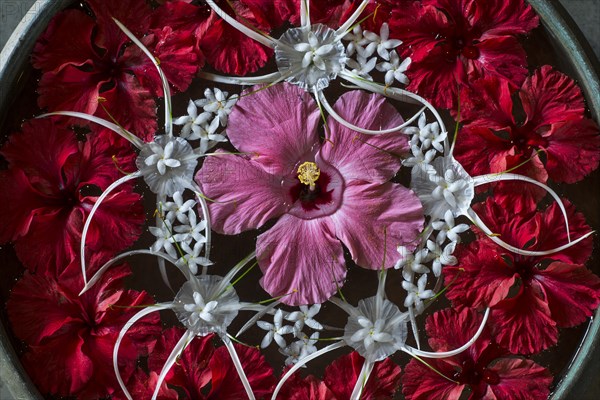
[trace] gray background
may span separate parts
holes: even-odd
[[[559,0],[577,23],[597,55],[600,56],[600,0]],[[0,48],[4,46],[10,35],[23,16],[36,10],[29,10],[35,0],[0,0]],[[597,349],[594,361],[589,367],[580,383],[575,389],[571,397],[574,400],[600,400],[600,349]],[[16,400],[4,390],[4,385],[0,381],[0,400]]]

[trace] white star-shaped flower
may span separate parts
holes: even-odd
[[[441,275],[442,266],[447,265],[457,265],[457,258],[452,255],[456,247],[456,243],[452,242],[447,245],[442,249],[441,245],[431,240],[427,240],[427,246],[431,260],[433,261],[432,266],[432,270],[435,276],[438,277]]]
[[[267,331],[261,343],[261,348],[266,348],[271,344],[274,339],[280,348],[286,348],[286,342],[282,335],[289,334],[293,332],[293,326],[282,326],[283,318],[283,314],[282,310],[277,310],[274,316],[274,320],[273,324],[263,321],[258,321],[257,324],[260,328]]]
[[[201,132],[203,128],[211,119],[213,115],[211,112],[204,112],[198,115],[198,109],[194,102],[190,99],[187,109],[188,115],[177,118],[172,122],[175,125],[183,126],[180,133],[180,137],[189,140],[196,140],[201,138]]]
[[[194,275],[198,273],[198,267],[201,266],[203,267],[212,265],[213,263],[208,258],[200,256],[200,254],[204,247],[204,242],[196,242],[192,249],[189,244],[185,242],[181,243],[181,248],[186,254],[178,260],[178,265],[183,266],[187,266]]]
[[[149,227],[149,231],[156,237],[156,241],[154,243],[151,247],[151,250],[155,252],[160,252],[163,248],[167,254],[173,258],[178,258],[177,252],[173,244],[175,241],[173,237],[173,229],[171,224],[168,220],[160,222],[159,226],[155,227],[151,226]]]
[[[206,304],[202,296],[199,292],[194,292],[193,295],[194,304],[184,304],[184,310],[191,313],[189,320],[191,324],[197,323],[199,319],[203,320],[210,323],[216,321],[212,313],[217,307],[218,303],[217,301],[210,301]]]
[[[427,281],[427,274],[423,274],[419,279],[416,285],[406,280],[402,282],[402,287],[407,291],[407,295],[404,302],[404,307],[409,307],[414,306],[418,314],[424,312],[424,305],[423,300],[429,299],[436,294],[431,290],[426,289]]]
[[[228,92],[224,92],[217,88],[212,89],[207,88],[204,93],[205,99],[195,100],[195,105],[203,108],[205,112],[209,112],[216,115],[221,126],[226,127],[227,125],[229,116],[234,106],[239,98],[240,97],[236,94],[229,96]]]
[[[313,318],[320,312],[321,304],[316,304],[310,307],[304,305],[300,306],[300,311],[296,311],[292,312],[286,316],[286,320],[294,323],[294,333],[297,337],[302,330],[305,324],[311,328],[317,330],[322,330],[323,326],[317,321]]]
[[[190,243],[193,239],[197,242],[205,243],[206,239],[203,233],[206,228],[206,221],[202,220],[198,221],[197,217],[193,209],[188,211],[188,223],[184,225],[175,226],[174,230],[176,233],[174,236],[175,241],[183,243]]]
[[[164,203],[162,212],[166,212],[166,219],[172,222],[178,220],[180,223],[187,224],[189,221],[187,214],[196,204],[195,200],[191,199],[184,202],[183,199],[182,192],[178,191],[173,194],[173,201]]]
[[[395,80],[405,85],[408,85],[410,81],[409,80],[405,73],[411,63],[411,58],[407,58],[400,62],[400,58],[396,51],[392,50],[390,53],[390,60],[377,64],[377,70],[381,72],[385,72],[385,83],[387,86],[391,86]]]
[[[469,228],[468,224],[463,224],[455,225],[455,220],[453,215],[451,211],[447,210],[445,214],[443,220],[433,221],[432,226],[435,230],[439,231],[437,235],[436,240],[441,245],[446,239],[446,238],[452,242],[460,243],[461,239],[460,234],[468,230]]]
[[[400,255],[400,259],[394,266],[395,269],[403,269],[402,273],[405,280],[412,280],[415,273],[423,274],[430,272],[429,268],[425,265],[429,260],[428,249],[422,249],[414,253],[410,251],[404,246],[398,246],[397,250]]]
[[[380,29],[380,33],[378,36],[376,33],[368,31],[364,31],[363,36],[371,42],[366,46],[365,50],[367,54],[373,54],[376,50],[378,54],[382,59],[386,60],[390,60],[390,50],[395,48],[402,44],[402,41],[397,39],[389,39],[389,26],[387,23],[383,23]]]

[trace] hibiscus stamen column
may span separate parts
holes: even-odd
[[[315,191],[316,187],[315,184],[319,178],[321,173],[320,169],[318,168],[316,163],[312,162],[305,162],[298,167],[298,178],[300,181],[302,183],[309,186],[309,191]]]

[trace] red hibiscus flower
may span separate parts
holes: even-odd
[[[78,141],[74,132],[48,119],[30,121],[23,126],[22,133],[14,133],[0,152],[9,164],[8,170],[0,172],[0,200],[3,205],[0,212],[0,244],[13,240],[18,257],[29,269],[58,275],[61,268],[77,257],[84,223],[99,194],[122,175],[118,168],[128,171],[134,170],[135,153],[110,131],[102,130],[88,135],[85,142]],[[144,218],[141,196],[132,191],[133,185],[125,185],[105,200],[92,224],[89,239],[87,243],[91,252],[110,251],[119,251],[129,246],[139,237]]]
[[[166,377],[165,382],[185,394],[185,399],[204,399],[208,400],[227,399],[242,399],[248,397],[239,378],[227,349],[223,346],[215,349],[212,344],[212,335],[204,337],[196,337],[184,351]],[[256,398],[266,398],[272,393],[275,383],[275,379],[272,368],[268,364],[258,349],[235,344],[235,348]],[[148,361],[149,369],[155,373],[160,373],[165,362],[172,350],[183,334],[183,330],[179,328],[172,328],[165,331],[157,343],[155,349],[150,356]],[[155,388],[155,383],[151,388],[151,394]]]
[[[457,400],[464,397],[462,395],[468,386],[471,392],[468,399],[496,399],[501,400],[524,399],[546,399],[549,394],[549,387],[552,382],[552,377],[549,371],[530,360],[514,357],[508,357],[493,341],[486,328],[481,336],[469,349],[458,355],[449,358],[427,361],[436,371],[417,360],[411,360],[406,367],[402,378],[403,392],[407,400]],[[447,351],[460,346],[469,340],[477,330],[482,320],[481,315],[471,309],[464,308],[460,311],[449,309],[439,311],[427,318],[426,328],[430,346],[436,351]]]
[[[321,0],[311,2],[310,7],[310,15],[312,23],[321,23],[329,26],[333,28],[339,27],[355,9],[360,2],[349,0]],[[283,21],[289,21],[295,26],[300,26],[300,2],[296,0],[275,0],[275,6]]]
[[[34,382],[42,392],[65,396],[75,395],[87,399],[104,398],[119,388],[112,366],[112,356],[113,348],[121,328],[137,311],[136,307],[154,304],[153,299],[143,292],[122,289],[122,279],[129,275],[128,267],[122,266],[115,269],[82,296],[77,295],[83,286],[79,262],[72,262],[58,278],[26,272],[23,278],[15,285],[7,305],[8,313],[15,334],[30,347],[22,359],[25,367]],[[122,376],[129,377],[134,370],[138,356],[145,354],[152,348],[153,340],[160,332],[159,316],[154,315],[145,318],[130,329],[120,349],[119,364]]]
[[[151,18],[152,11],[145,1],[97,0],[88,0],[96,20],[80,10],[70,9],[56,15],[34,49],[32,64],[43,72],[39,85],[39,106],[54,111],[79,111],[109,119],[103,107],[123,126],[143,138],[151,138],[157,131],[156,106],[153,95],[161,95],[161,85],[157,74],[137,48],[125,50],[129,40],[111,18],[116,17],[138,36],[149,33],[144,41],[160,60],[166,76],[177,89],[186,89],[202,61],[198,52],[194,51],[195,39],[189,32],[181,32],[162,26],[150,26],[151,22],[158,21]],[[102,106],[98,103],[100,98],[106,99]]]
[[[454,303],[475,307],[492,307],[490,320],[493,332],[498,343],[513,353],[524,354],[536,353],[555,344],[558,338],[558,327],[573,327],[585,321],[600,302],[600,279],[583,265],[591,255],[592,245],[591,237],[566,250],[543,257],[529,257],[513,254],[494,244],[484,235],[480,234],[478,240],[458,249],[457,257],[461,264],[446,269],[446,283],[450,285],[447,295]],[[513,245],[528,250],[545,250],[558,247],[568,242],[562,214],[555,203],[542,212],[533,209],[515,214],[507,211],[508,207],[496,204],[496,199],[489,199],[484,205],[479,204],[474,207],[491,230]],[[575,212],[573,207],[565,202],[569,218],[572,239],[576,239],[590,230],[581,214]]]
[[[466,0],[430,0],[421,2],[416,2],[395,10],[389,23],[392,36],[404,42],[404,57],[411,56],[412,62],[407,74],[411,80],[408,89],[430,99],[437,107],[455,109],[458,97],[458,88],[481,77],[494,76],[516,87],[522,83],[527,74],[525,53],[515,36],[529,32],[538,25],[538,19],[531,7],[522,0],[492,0],[488,1]]]
[[[471,175],[501,172],[518,167],[515,171],[543,182],[550,178],[559,182],[573,183],[580,180],[597,168],[600,161],[600,138],[597,125],[591,120],[584,117],[585,104],[581,92],[573,80],[548,66],[543,66],[525,81],[519,93],[519,98],[526,117],[522,123],[515,119],[515,108],[508,83],[494,78],[481,79],[469,89],[463,89],[461,96],[463,100],[461,116],[465,124],[458,136],[455,154],[457,159]],[[498,190],[504,193],[516,186],[510,183]],[[540,197],[529,189],[529,197],[534,199]],[[511,190],[510,195],[514,194],[516,190]]]
[[[354,387],[359,377],[364,360],[356,351],[339,358],[326,368],[322,382],[310,375],[303,379],[296,373],[288,380],[280,393],[280,397],[292,400],[344,400],[350,398]],[[361,399],[369,400],[393,398],[400,385],[400,375],[401,369],[389,358],[381,362],[376,363],[370,376],[362,392]]]

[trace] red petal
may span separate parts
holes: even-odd
[[[146,33],[150,22],[149,18],[152,10],[145,1],[133,0],[86,0],[93,11],[97,19],[98,26],[100,27],[101,32],[116,27],[112,18],[116,18],[139,38]]]
[[[518,295],[498,303],[491,312],[492,328],[494,336],[498,343],[514,354],[532,354],[537,353],[557,343],[558,337],[558,332],[555,321],[551,317],[550,309],[546,303],[536,295],[533,288],[522,287]]]
[[[490,398],[505,399],[546,399],[550,392],[550,386],[553,381],[553,377],[549,371],[532,361],[519,358],[503,358],[494,363],[488,370],[496,372],[500,379],[498,384],[488,386],[488,391],[493,393]]]
[[[475,81],[472,85],[463,87],[461,91],[460,117],[463,128],[466,132],[462,136],[468,135],[471,130],[478,132],[475,128],[500,130],[512,127],[516,124],[512,115],[513,102],[511,96],[511,91],[508,82],[501,80],[496,77],[487,77]]]
[[[326,368],[324,376],[324,381],[338,399],[349,399],[353,389],[359,377],[364,360],[356,351],[339,358]],[[363,390],[361,399],[370,400],[385,398],[392,398],[400,385],[400,367],[388,358],[381,362],[376,363],[370,376]]]
[[[473,21],[474,26],[484,31],[482,37],[509,35],[525,34],[537,27],[539,23],[539,19],[532,7],[522,0],[507,1],[501,0],[488,0],[484,2],[477,1]]]
[[[464,384],[457,384],[444,378],[417,360],[411,360],[405,368],[405,371],[402,377],[402,392],[407,400],[429,400],[433,399],[440,400],[459,400],[465,388]],[[454,372],[452,366],[442,361],[432,360],[427,362],[447,376],[452,377]]]
[[[214,354],[209,363],[209,367],[212,373],[211,390],[207,398],[208,400],[229,399],[245,399],[247,396],[228,352],[224,346],[215,350]],[[239,357],[251,387],[254,393],[257,398],[268,397],[273,390],[276,382],[272,369],[266,361],[264,357],[258,349],[236,344],[234,344],[235,349]]]
[[[526,80],[521,90],[520,95],[521,101],[528,118],[528,122],[534,130],[543,126],[574,119],[582,119],[585,108],[584,100],[580,90],[574,81],[567,76],[546,65],[536,70],[533,75]]]
[[[581,180],[588,174],[597,169],[600,161],[600,139],[598,126],[593,120],[587,119],[575,120],[553,124],[545,137],[549,143],[545,148],[547,156],[546,168],[551,178],[559,182],[573,183]],[[570,166],[565,169],[565,165]]]
[[[554,262],[546,269],[537,272],[535,278],[542,287],[553,319],[562,327],[572,327],[580,324],[590,317],[600,302],[600,278],[582,265],[572,265],[559,262]]]
[[[156,372],[152,372],[148,375],[141,369],[138,368],[127,384],[128,391],[134,399],[151,399],[158,382],[158,375]],[[176,390],[168,388],[167,384],[163,381],[161,388],[158,393],[157,400],[178,400],[179,396]],[[126,400],[124,393],[118,391],[110,397],[115,400]],[[203,397],[197,397],[196,399],[200,400]]]
[[[498,37],[480,41],[476,46],[480,54],[478,58],[469,62],[470,66],[469,71],[471,76],[471,68],[475,71],[472,78],[491,76],[495,76],[502,80],[505,80],[515,88],[519,87],[524,81],[527,75],[526,60],[526,54],[524,50],[517,39],[512,37]]]
[[[456,158],[471,176],[475,176],[487,174],[493,172],[501,172],[508,169],[506,158],[514,153],[514,147],[509,141],[501,138],[492,133],[491,129],[473,124],[461,129],[458,135],[454,154]],[[483,147],[487,150],[484,152],[480,151]]]

